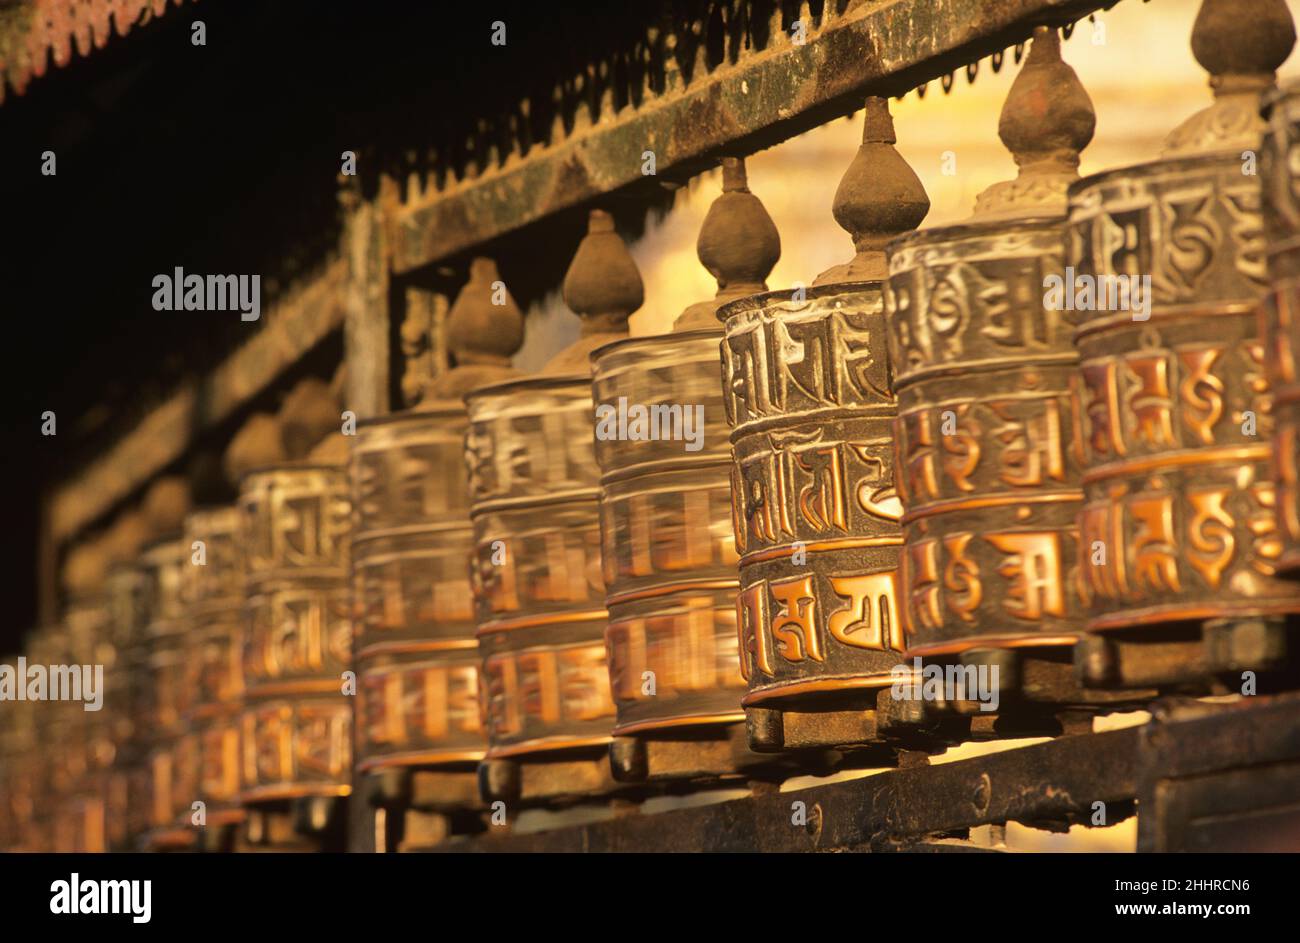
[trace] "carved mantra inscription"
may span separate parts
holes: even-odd
[[[733,428],[732,510],[737,549],[741,556],[736,622],[741,669],[753,696],[793,683],[826,680],[871,684],[897,663],[905,640],[896,601],[901,505],[894,486],[892,423],[895,417],[881,292],[874,284],[860,288],[814,288],[803,301],[784,293],[771,293],[728,305],[726,338],[722,346],[724,387]]]
[[[1080,186],[1072,196],[1071,259],[1080,272],[1097,275],[1149,272],[1155,299],[1149,323],[1102,313],[1091,313],[1080,330],[1081,374],[1075,391],[1083,431],[1085,504],[1080,520],[1084,581],[1094,629],[1241,613],[1300,611],[1300,592],[1274,577],[1282,549],[1276,510],[1277,494],[1268,471],[1274,400],[1254,309],[1264,280],[1264,243],[1258,179],[1242,175],[1236,157],[1165,162],[1136,170],[1126,182],[1109,174]]]

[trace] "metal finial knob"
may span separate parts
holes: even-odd
[[[581,241],[564,279],[563,296],[567,305],[583,319],[582,334],[625,332],[628,319],[644,302],[644,287],[639,271],[622,239],[615,230],[613,218],[608,212],[597,209],[591,211],[587,235]]]
[[[1259,96],[1275,85],[1275,70],[1287,59],[1296,41],[1295,25],[1285,0],[1203,0],[1194,25],[1191,43],[1196,60],[1211,74],[1210,85],[1215,95],[1215,102],[1180,125],[1166,138],[1164,156],[1179,156],[1256,147],[1265,127],[1259,115]]]
[[[191,509],[191,497],[189,483],[182,476],[170,475],[156,479],[146,492],[142,504],[144,518],[152,536],[156,538],[177,534],[182,530],[184,519]]]
[[[495,261],[484,256],[471,260],[468,279],[451,306],[447,318],[447,341],[455,362],[452,368],[434,379],[420,407],[429,408],[442,401],[459,398],[476,387],[505,379],[514,374],[510,359],[523,343],[524,316],[500,277]]]
[[[1078,176],[1079,154],[1094,137],[1096,118],[1092,102],[1074,70],[1061,59],[1059,38],[1054,28],[1040,26],[1035,29],[1031,50],[1011,88],[1000,115],[999,135],[1019,166],[1018,179],[993,185],[977,197],[975,215],[983,219],[1045,213],[1064,214],[1067,202],[1066,189]]]
[[[328,383],[317,378],[309,377],[301,380],[292,388],[282,404],[279,416],[281,433],[285,451],[290,460],[304,459],[325,436],[340,429],[340,413],[337,401]]]
[[[89,542],[80,544],[72,548],[65,559],[61,574],[61,580],[64,590],[70,597],[83,598],[96,592],[102,585],[107,572],[108,556],[103,537]]]
[[[886,98],[872,97],[867,99],[862,144],[840,182],[833,203],[834,219],[852,236],[856,252],[854,260],[821,273],[814,285],[884,279],[887,273],[884,247],[891,240],[918,227],[929,211],[930,202],[918,177],[894,146],[896,138]]]
[[[233,484],[237,484],[244,474],[253,469],[285,462],[288,457],[284,447],[280,420],[270,413],[263,412],[252,415],[233,437],[224,455],[223,464],[227,479]]]
[[[723,160],[723,192],[711,205],[702,225],[697,244],[697,254],[701,263],[716,279],[719,291],[713,300],[690,305],[675,321],[673,330],[682,331],[716,326],[716,309],[728,301],[767,290],[766,279],[780,257],[780,237],[773,221],[760,200],[749,191],[744,159],[728,157]]]
[[[106,534],[102,545],[106,553],[108,565],[121,564],[131,564],[149,538],[148,525],[141,509],[134,507],[121,512]]]

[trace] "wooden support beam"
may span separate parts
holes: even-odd
[[[678,75],[662,94],[591,121],[584,118],[566,137],[548,146],[537,145],[480,174],[425,193],[396,210],[393,252],[395,272],[402,273],[454,255],[558,212],[643,180],[644,151],[653,150],[659,177],[684,178],[707,168],[725,152],[753,153],[862,107],[866,94],[896,95],[1029,38],[1036,23],[1068,23],[1117,0],[881,0],[853,5],[837,16],[828,2],[821,23],[807,26],[806,42],[796,46],[788,35],[775,35],[763,50],[747,49],[684,85]]]

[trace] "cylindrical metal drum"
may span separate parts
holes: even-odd
[[[26,684],[37,748],[31,770],[34,787],[32,818],[33,850],[63,852],[78,851],[76,822],[69,804],[86,769],[84,745],[76,732],[84,714],[81,703],[53,699],[51,667],[71,665],[71,650],[66,626],[59,622],[39,627],[29,635],[26,655],[27,673]]]
[[[790,292],[771,292],[728,304],[719,313],[727,319],[722,352],[725,398],[734,458],[731,486],[740,583],[737,607],[740,666],[749,688],[742,701],[749,717],[751,742],[757,750],[854,745],[876,741],[876,693],[889,685],[905,644],[897,602],[896,573],[902,541],[893,473],[891,424],[895,416],[880,283],[815,287],[800,298]],[[845,695],[859,695],[860,709],[826,710],[824,704],[843,705]]]
[[[606,629],[611,691],[618,712],[612,758],[615,777],[625,780],[729,773],[746,760],[743,740],[732,742],[727,729],[744,720],[739,701],[745,685],[739,671],[735,625],[736,557],[731,525],[727,434],[718,382],[718,331],[692,332],[619,341],[594,352],[592,395],[596,405],[596,457],[601,468],[600,517],[608,625]],[[694,737],[672,737],[687,731]]]
[[[1071,394],[1079,359],[1073,340],[1075,313],[1045,304],[1044,285],[1063,272],[1067,186],[1077,178],[1078,155],[1092,137],[1095,121],[1091,102],[1075,74],[1062,60],[1056,30],[1041,26],[1002,111],[998,132],[1022,169],[1017,180],[996,184],[981,194],[971,221],[904,236],[889,246],[890,279],[886,296],[899,414],[895,427],[895,455],[905,544],[900,597],[908,632],[907,660],[959,661],[979,672],[949,696],[975,710],[995,712],[1028,720],[1028,701],[1079,704],[1113,696],[1082,689],[1076,681],[1071,649],[1082,629],[1077,517],[1082,502],[1079,427]]]
[[[0,851],[9,852],[41,850],[34,819],[40,788],[40,755],[35,724],[36,703],[25,699],[7,703],[0,713]],[[4,658],[3,664],[14,667],[16,681],[19,655]]]
[[[241,481],[239,543],[243,552],[246,632],[243,653],[245,700],[240,722],[241,805],[254,806],[310,797],[343,797],[351,793],[351,702],[345,694],[344,672],[350,669],[352,629],[348,581],[349,491],[347,472],[338,466],[297,464],[250,471]]]
[[[593,448],[593,408],[588,356],[594,348],[625,334],[627,316],[640,305],[643,294],[640,277],[608,214],[593,210],[589,229],[566,276],[564,295],[569,307],[586,318],[580,339],[556,356],[538,377],[484,386],[465,396],[470,423],[465,445],[474,539],[473,581],[489,754],[480,769],[480,786],[487,801],[557,802],[608,792],[614,788],[607,756],[615,714],[605,653],[606,614],[600,552],[599,475]]]
[[[1282,22],[1247,16],[1242,29],[1219,29],[1235,14],[1223,4],[1203,8],[1192,44],[1199,60],[1216,73],[1213,85],[1220,100],[1171,134],[1164,159],[1085,178],[1070,188],[1070,247],[1058,299],[1079,318],[1077,341],[1081,356],[1080,414],[1086,471],[1080,528],[1091,637],[1079,646],[1078,661],[1089,684],[1174,683],[1245,670],[1268,671],[1286,652],[1286,616],[1300,612],[1300,586],[1275,578],[1280,552],[1270,445],[1272,399],[1256,313],[1267,277],[1259,176],[1243,172],[1243,150],[1255,151],[1263,126],[1256,115],[1258,96],[1295,41],[1286,7],[1277,5]],[[1132,634],[1140,629],[1150,641],[1144,645]]]
[[[896,413],[883,300],[884,242],[918,224],[929,205],[919,181],[894,148],[894,130],[884,99],[867,101],[863,144],[836,192],[835,217],[853,234],[858,253],[852,262],[822,275],[812,289],[768,293],[730,303],[717,312],[727,325],[721,349],[724,402],[731,432],[733,516],[740,575],[737,616],[741,669],[749,684],[744,699],[751,745],[758,750],[868,746],[879,742],[892,703],[888,696],[905,642],[897,600],[897,570],[901,545],[900,506],[894,483],[892,423]]]
[[[182,572],[191,563],[188,545],[179,537],[160,540],[145,548],[141,556],[145,579],[143,600],[145,648],[144,673],[145,697],[149,706],[145,735],[148,776],[146,846],[152,850],[174,850],[188,847],[194,843],[194,833],[180,824],[181,812],[189,809],[197,794],[195,775],[197,768],[189,745],[187,720],[193,697],[192,677],[187,668],[187,647],[190,622],[181,595]]]
[[[1277,538],[1281,547],[1276,560],[1278,568],[1292,576],[1300,567],[1300,370],[1297,366],[1297,355],[1300,351],[1300,83],[1291,83],[1269,99],[1266,109],[1268,126],[1259,160],[1270,288],[1261,306],[1261,330],[1266,353],[1267,377],[1273,392],[1273,478],[1276,486]]]
[[[186,518],[184,543],[190,558],[183,569],[181,590],[190,627],[185,649],[188,679],[194,697],[189,706],[186,743],[180,760],[197,764],[196,800],[203,803],[201,819],[196,820],[190,804],[179,809],[182,824],[200,823],[204,847],[218,851],[231,847],[231,828],[245,819],[240,805],[239,714],[243,702],[244,579],[239,538],[239,507],[231,506],[194,511]]]
[[[109,569],[107,584],[110,635],[116,653],[112,669],[106,667],[105,684],[110,695],[108,705],[114,748],[113,765],[107,782],[106,811],[107,840],[111,850],[133,850],[148,827],[144,731],[149,729],[145,682],[144,609],[145,572],[133,563],[121,562]]]
[[[99,854],[107,850],[106,821],[106,800],[113,750],[109,726],[112,716],[111,697],[104,684],[114,653],[108,642],[109,614],[101,583],[92,595],[79,595],[68,601],[64,618],[68,633],[70,660],[66,668],[80,676],[82,702],[70,701],[64,705],[81,757],[83,772],[74,784],[72,797],[64,807],[70,823],[74,850]]]
[[[358,673],[357,732],[357,775],[376,776],[386,770],[435,770],[457,776],[441,777],[444,801],[453,806],[475,805],[474,772],[486,746],[480,718],[478,656],[469,568],[472,545],[464,462],[465,410],[458,402],[441,409],[414,410],[360,424],[353,447],[351,473],[356,526],[352,546],[352,565],[359,606],[355,661]]]
[[[712,203],[699,234],[697,256],[719,282],[717,297],[688,307],[667,335],[619,340],[592,353],[597,458],[601,471],[600,502],[603,568],[609,617],[606,638],[612,693],[618,712],[610,754],[614,776],[621,780],[715,780],[733,777],[779,777],[787,774],[773,756],[752,753],[745,734],[735,610],[738,562],[730,512],[730,446],[718,375],[721,332],[715,313],[722,303],[766,290],[764,280],[780,256],[780,237],[764,206],[749,190],[743,160],[726,157],[722,170],[722,194]]]
[[[470,427],[466,443],[474,533],[473,576],[483,680],[483,706],[490,746],[482,782],[485,799],[525,800],[601,791],[610,785],[606,757],[615,714],[605,657],[604,631],[607,617],[601,571],[597,468],[593,452],[591,387],[587,377],[572,376],[517,381],[483,388],[467,396]]]

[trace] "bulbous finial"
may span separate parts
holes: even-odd
[[[1004,102],[999,123],[999,137],[1011,152],[1020,171],[1015,180],[996,183],[977,196],[975,216],[981,220],[1036,215],[1063,215],[1067,209],[1067,189],[1078,177],[1079,155],[1094,136],[1096,118],[1092,103],[1073,68],[1061,60],[1059,36],[1054,28],[1042,26],[1035,28],[1031,49]]]
[[[341,433],[340,407],[330,384],[317,378],[308,377],[299,381],[289,392],[282,404],[279,416],[281,433],[285,451],[290,461],[304,458],[330,433]]]
[[[133,563],[150,536],[149,528],[142,510],[136,506],[121,512],[106,534],[102,544],[109,566]]]
[[[83,599],[94,595],[102,588],[107,571],[108,555],[102,538],[77,545],[70,550],[64,562],[61,576],[63,587],[69,598]]]
[[[191,509],[191,495],[189,483],[182,476],[170,475],[158,479],[147,489],[142,502],[142,511],[151,536],[156,539],[177,535],[182,531],[185,517]]]
[[[289,459],[283,444],[280,422],[275,415],[263,412],[253,414],[233,437],[224,455],[223,464],[228,481],[236,485],[247,472],[257,468],[284,463]]]
[[[711,205],[701,228],[697,243],[697,254],[701,263],[717,280],[718,292],[712,300],[699,302],[688,307],[673,323],[674,332],[717,327],[716,311],[726,302],[767,290],[766,279],[780,257],[780,236],[764,205],[748,188],[745,164],[742,158],[723,158],[723,192]]]
[[[624,242],[615,230],[612,215],[602,210],[591,210],[588,232],[581,242],[565,276],[563,294],[565,302],[582,320],[579,339],[555,356],[541,371],[542,375],[586,374],[589,370],[588,354],[597,347],[627,335],[627,320],[644,302],[644,287],[639,271]]]
[[[1211,74],[1210,83],[1216,102],[1178,126],[1165,141],[1164,157],[1181,156],[1257,147],[1266,126],[1259,115],[1260,96],[1276,85],[1276,69],[1287,59],[1296,41],[1295,26],[1285,0],[1203,0],[1194,25],[1191,43],[1196,60]]]
[[[856,254],[850,262],[830,269],[818,276],[813,285],[874,280],[882,280],[888,276],[884,247],[892,239],[917,227],[929,212],[930,204],[921,181],[895,148],[896,137],[886,98],[869,97],[866,104],[862,144],[841,180],[834,199],[833,210],[835,219],[853,238]]]
[[[447,342],[455,361],[451,369],[434,378],[421,405],[426,408],[436,405],[439,400],[459,399],[466,393],[478,387],[510,378],[518,373],[511,366],[511,358],[523,342],[523,314],[501,280],[494,259],[479,257],[472,260],[467,281],[452,304],[447,316]]]

